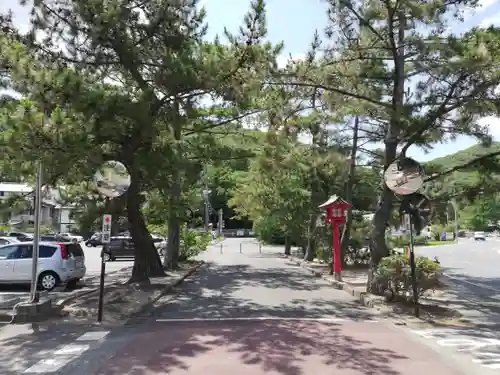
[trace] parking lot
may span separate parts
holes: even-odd
[[[102,247],[86,247],[84,243],[81,244],[85,254],[86,274],[85,278],[76,288],[68,289],[64,286],[58,287],[48,294],[56,300],[63,299],[73,294],[86,290],[97,287],[99,282],[101,263],[100,255]],[[16,302],[17,299],[29,296],[30,286],[0,285],[0,308],[8,308],[13,304],[8,301]],[[129,274],[128,270],[117,272],[133,265],[133,259],[127,259],[125,260],[116,261],[106,263],[106,284],[126,279]]]

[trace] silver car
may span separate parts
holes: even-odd
[[[85,276],[86,272],[84,252],[78,243],[65,242],[61,243],[47,242],[40,242],[39,247],[38,274],[38,284],[40,289],[46,290],[50,291],[60,284],[74,284]],[[0,246],[0,283],[7,284],[30,284],[31,278],[33,257],[33,242],[21,242],[17,243]]]

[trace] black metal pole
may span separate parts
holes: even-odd
[[[414,311],[415,317],[419,317],[418,291],[417,285],[416,274],[416,267],[414,250],[413,241],[413,223],[412,216],[410,213],[409,217],[410,217],[409,223],[410,221],[410,229],[409,227],[410,235],[410,262],[412,282],[413,295]]]
[[[100,324],[102,322],[103,314],[103,305],[104,293],[105,279],[106,265],[105,258],[105,253],[108,249],[108,243],[103,243],[101,254],[101,262],[100,279],[99,290],[98,311],[98,315],[97,320]],[[110,199],[106,197],[105,203],[106,213],[109,211],[109,207]],[[112,227],[112,222],[110,224]],[[100,235],[103,236],[103,234]]]
[[[103,314],[103,307],[104,291],[105,277],[106,267],[106,263],[104,259],[104,254],[107,249],[107,244],[103,244],[103,248],[101,254],[101,264],[100,279],[99,290],[98,311],[98,315],[97,320],[100,324],[102,322]]]

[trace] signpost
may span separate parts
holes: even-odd
[[[334,194],[326,202],[319,206],[319,208],[326,208],[326,224],[332,224],[333,243],[332,250],[333,266],[332,273],[334,274],[337,281],[341,281],[342,279],[341,273],[342,269],[342,262],[340,244],[340,240],[339,225],[345,223],[345,210],[352,208],[352,205]]]
[[[111,231],[112,215],[108,214],[104,214],[103,216],[102,229],[102,241],[100,241],[104,244],[108,244],[110,243]]]
[[[131,178],[126,167],[121,163],[117,161],[107,161],[102,166],[94,175],[94,179],[98,192],[106,198],[106,210],[108,210],[110,199],[116,198],[126,193],[130,185]],[[105,274],[106,267],[105,254],[108,249],[108,244],[110,243],[112,224],[112,214],[103,214],[102,237],[103,248],[101,252],[101,267],[99,291],[98,312],[98,322],[102,322]]]
[[[410,266],[411,270],[414,308],[415,317],[419,317],[418,292],[416,277],[416,268],[413,241],[414,225],[419,233],[423,225],[422,218],[430,216],[430,201],[424,196],[416,192],[421,189],[423,184],[425,175],[423,169],[419,163],[410,158],[403,157],[391,164],[384,173],[384,179],[387,187],[396,194],[403,196],[401,204],[400,211],[404,216],[408,216],[409,227],[410,240],[409,253]]]

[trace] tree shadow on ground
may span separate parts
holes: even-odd
[[[473,277],[454,271],[453,269],[445,268],[444,273],[453,274],[453,279],[447,278],[443,278],[443,282],[445,293],[445,297],[438,300],[439,304],[462,311],[466,318],[471,313],[478,318],[481,316],[494,323],[500,323],[500,278]],[[426,300],[432,301],[433,297]],[[474,314],[475,311],[480,314]],[[476,284],[480,286],[472,285]]]
[[[309,375],[313,371],[321,373],[333,373],[343,371],[354,374],[373,375],[397,375],[404,374],[395,368],[398,361],[401,369],[401,362],[410,360],[407,356],[398,354],[393,350],[380,348],[371,341],[361,327],[349,329],[338,324],[284,320],[269,321],[195,322],[168,324],[161,329],[157,326],[151,327],[149,333],[144,333],[121,350],[120,355],[108,361],[105,366],[106,370],[97,374],[124,374],[143,375],[155,373],[162,374],[198,373],[203,370],[208,373],[216,368],[221,371],[241,371],[245,374],[249,373],[260,374],[268,373],[288,375]],[[148,344],[155,349],[147,349]]]
[[[246,265],[223,265],[211,264],[206,268],[201,270],[184,285],[178,296],[167,304],[151,312],[158,318],[171,319],[210,318],[276,317],[285,318],[344,318],[365,320],[374,318],[375,311],[362,306],[346,293],[334,289],[323,280],[306,276],[301,268],[256,268]]]

